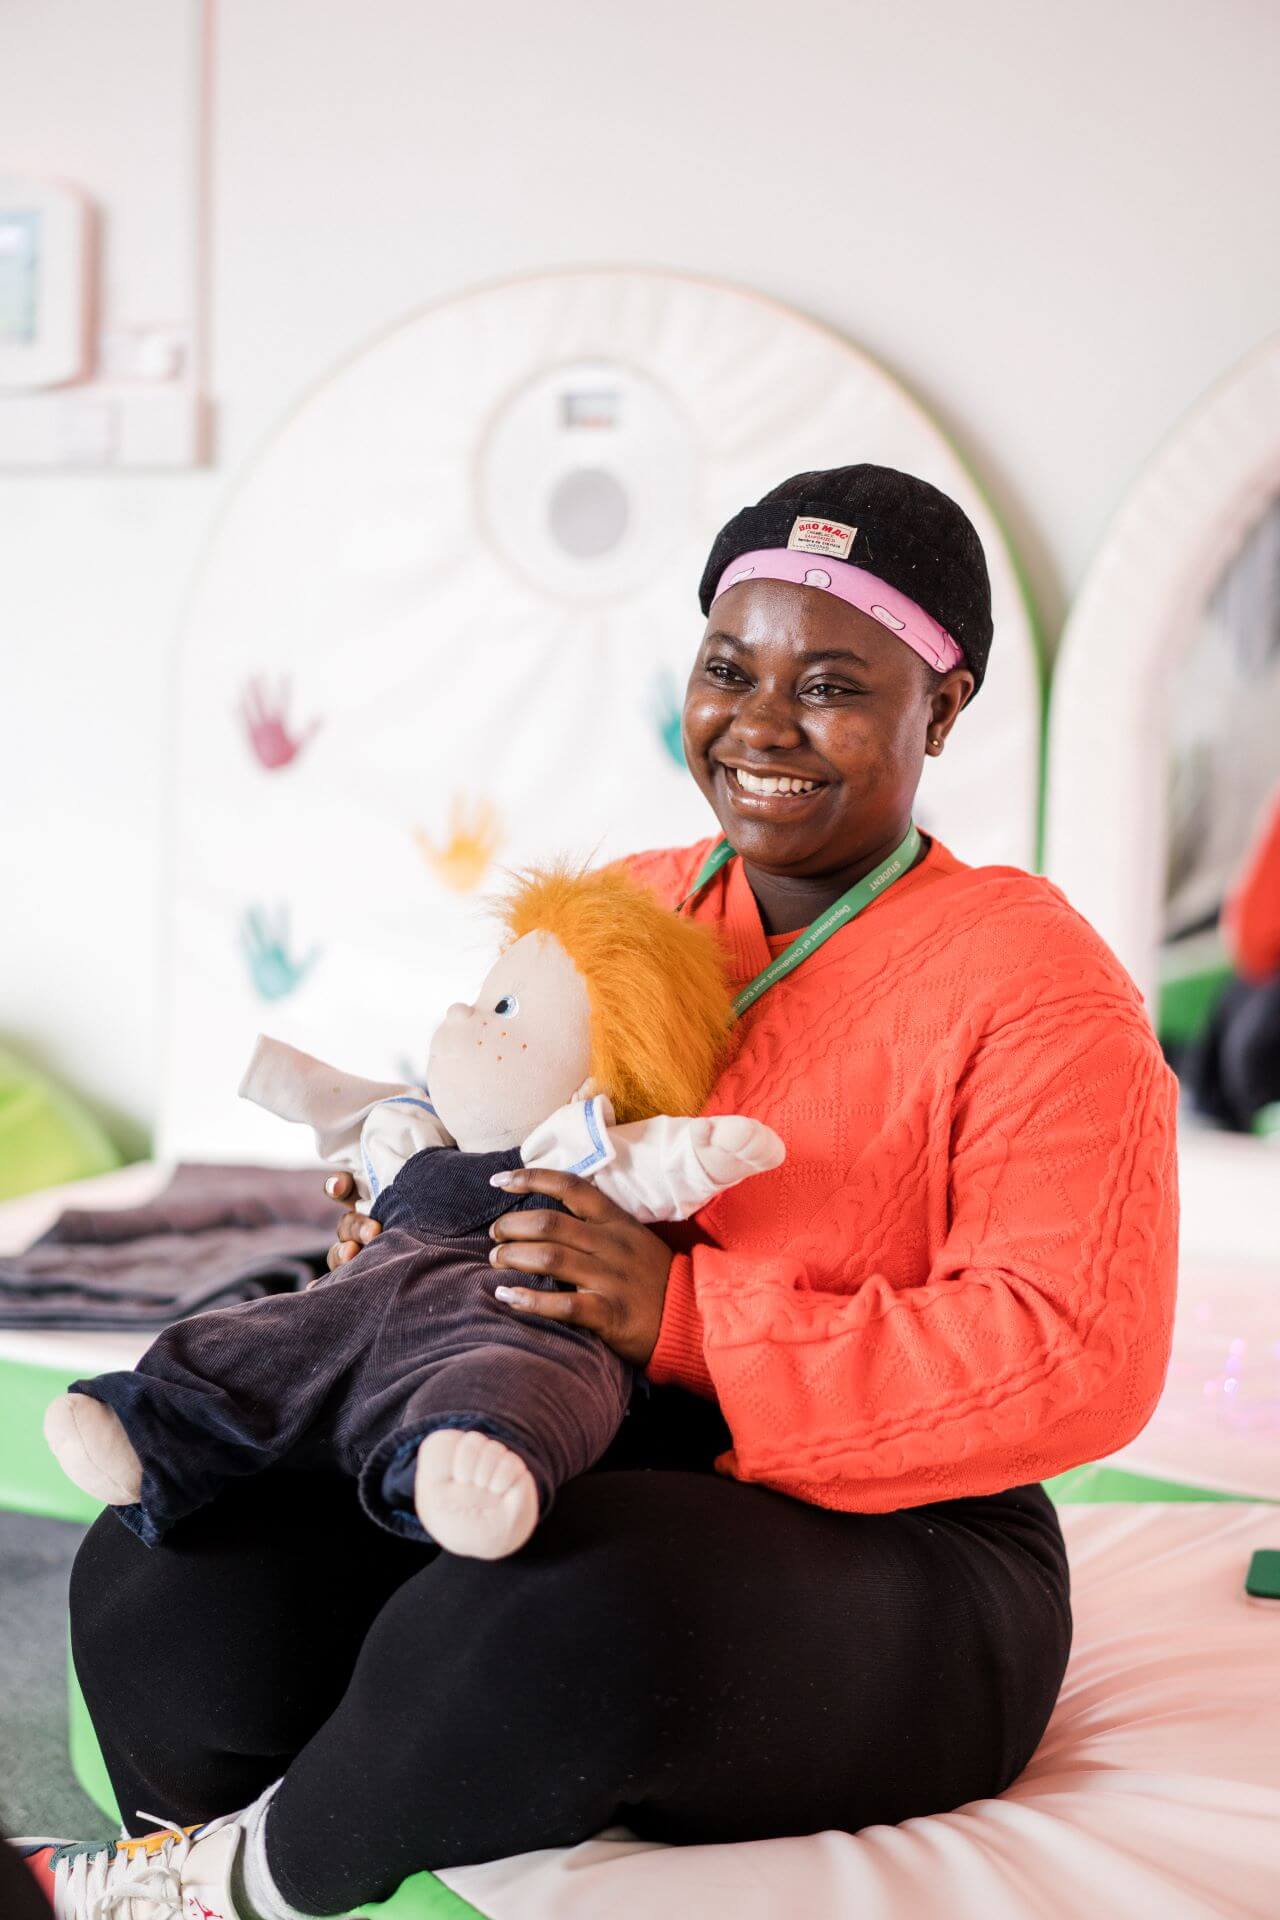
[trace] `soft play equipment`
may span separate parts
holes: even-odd
[[[1174,1044],[1195,1034],[1222,988],[1226,956],[1217,927],[1195,928],[1228,885],[1280,766],[1276,732],[1280,685],[1275,669],[1276,567],[1280,520],[1280,342],[1279,336],[1258,349],[1193,408],[1143,470],[1107,533],[1074,604],[1055,663],[1049,716],[1044,869],[1111,945],[1139,986],[1165,1039]],[[1189,1113],[1180,1127],[1183,1285],[1190,1260],[1254,1262],[1272,1303],[1280,1259],[1280,1165],[1273,1143],[1196,1128]],[[1242,659],[1240,696],[1213,734],[1195,709],[1232,698],[1230,659],[1220,651],[1225,634]],[[1196,808],[1196,784],[1215,787],[1244,780],[1246,797]],[[1176,906],[1190,923],[1183,939],[1166,942],[1170,877]],[[1187,712],[1182,685],[1199,673],[1199,698]],[[1198,835],[1194,861],[1182,853],[1189,831]],[[1252,619],[1240,619],[1241,599],[1255,609]]]
[[[561,852],[607,857],[646,846],[688,843],[717,828],[682,763],[678,708],[701,633],[697,586],[713,534],[733,511],[794,471],[867,459],[911,470],[953,494],[979,527],[992,576],[995,635],[989,674],[953,752],[927,762],[916,816],[966,859],[1035,866],[1042,701],[1040,661],[1007,545],[972,480],[926,413],[870,358],[789,310],[744,291],[674,274],[618,270],[548,274],[491,286],[429,308],[361,349],[302,400],[237,482],[199,571],[181,634],[171,822],[169,1000],[160,1151],[275,1160],[292,1149],[287,1134],[231,1097],[232,1063],[247,1057],[258,1028],[377,1077],[417,1078],[428,1033],[473,975],[490,936],[474,909],[503,867]],[[347,907],[343,876],[359,881],[359,909]]]
[[[1161,947],[1157,1026],[1165,1046],[1176,1049],[1199,1037],[1234,972],[1220,917],[1267,817],[1280,770],[1280,500],[1272,499],[1227,563],[1203,605],[1186,649],[1166,686],[1168,847],[1164,936]]]
[[[0,1047],[0,1202],[31,1191],[104,1172],[120,1165],[121,1157],[97,1121],[73,1094],[6,1048]]]

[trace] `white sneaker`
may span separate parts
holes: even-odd
[[[157,1831],[138,1838],[85,1844],[33,1839],[13,1841],[51,1906],[56,1920],[240,1920],[231,1897],[230,1880],[242,1837],[241,1813],[186,1829],[157,1820]]]

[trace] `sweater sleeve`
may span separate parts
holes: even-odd
[[[895,1289],[862,1251],[891,1231],[894,1194],[859,1191],[856,1176],[804,1238],[836,1235],[848,1252],[819,1289],[802,1251],[749,1257],[708,1245],[673,1260],[660,1336],[648,1370],[656,1380],[675,1379],[718,1398],[734,1443],[725,1470],[822,1504],[870,1512],[1025,1484],[1117,1450],[1145,1427],[1164,1383],[1172,1335],[1178,1215],[1175,1149],[1176,1083],[1135,997],[1098,999],[1063,985],[1048,1003],[1029,987],[1017,1012],[981,1040],[951,1101],[948,1229],[920,1285]]]

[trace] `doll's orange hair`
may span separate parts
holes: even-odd
[[[547,932],[559,942],[586,983],[590,1007],[590,1072],[611,1101],[618,1125],[659,1114],[688,1115],[699,1113],[727,1053],[733,1008],[720,949],[713,932],[668,910],[617,866],[586,872],[563,863],[522,873],[498,906],[509,936],[504,945],[535,931]]]

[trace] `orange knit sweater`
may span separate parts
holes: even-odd
[[[785,1164],[718,1197],[690,1221],[661,1230],[676,1251],[649,1375],[718,1400],[733,1440],[718,1469],[825,1507],[874,1512],[1002,1490],[1105,1456],[1137,1436],[1150,1418],[1168,1370],[1175,1293],[1178,1210],[1175,1150],[1176,1079],[1164,1061],[1135,985],[1102,940],[1052,883],[1009,866],[969,867],[933,839],[922,861],[741,1016],[736,1051],[703,1110],[752,1114],[776,1128],[788,1147]],[[739,859],[709,884],[692,911],[717,928],[740,986],[772,957]],[[631,857],[627,868],[671,905],[688,890],[713,841]]]

